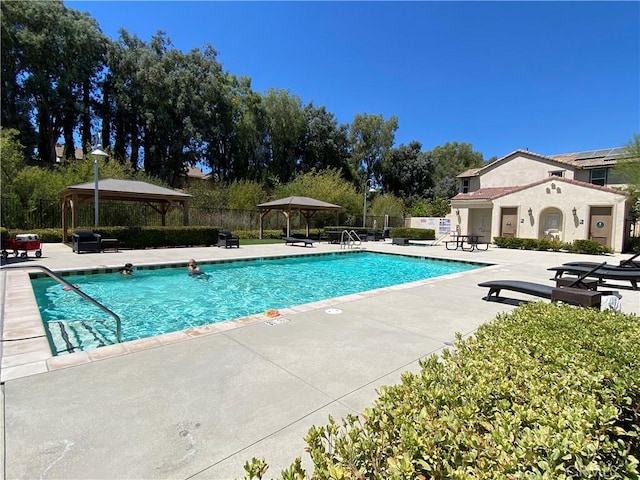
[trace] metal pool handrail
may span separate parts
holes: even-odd
[[[32,269],[34,268],[42,270],[44,273],[80,296],[105,312],[114,318],[116,322],[116,327],[117,329],[116,334],[118,343],[122,343],[121,330],[121,320],[119,316],[108,308],[84,292],[54,273],[52,270],[42,265],[15,265],[11,266],[4,266],[0,268],[1,270],[24,269]]]

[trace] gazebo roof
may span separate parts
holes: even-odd
[[[137,181],[114,179],[98,180],[99,199],[110,200],[143,201],[183,201],[189,199],[191,195],[183,193],[141,181]],[[60,193],[64,196],[73,194],[88,195],[94,195],[95,191],[95,182],[91,182],[69,186]]]
[[[288,197],[256,205],[260,209],[299,210],[333,210],[343,208],[340,206],[308,197],[295,196]]]

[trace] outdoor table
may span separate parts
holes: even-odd
[[[326,234],[328,242],[334,244],[340,243],[341,239],[342,231],[325,231],[324,233]]]
[[[454,250],[461,249],[467,251],[473,251],[477,246],[479,239],[483,237],[482,235],[472,234],[465,235],[452,235],[454,240],[449,242],[445,242],[445,247],[449,250]],[[455,243],[455,248],[449,248],[449,243]],[[470,246],[467,248],[465,248],[465,243]]]

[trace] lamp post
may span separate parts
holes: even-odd
[[[95,149],[91,153],[94,159],[94,226],[98,228],[99,220],[99,180],[98,157],[108,157],[108,154],[102,150],[102,145],[97,145]]]
[[[370,192],[375,192],[375,190],[372,186],[373,184],[373,180],[368,178],[365,182],[363,189],[364,200],[363,205],[363,227],[366,227],[366,215],[367,197],[367,193]],[[369,185],[369,190],[367,190],[367,185]]]

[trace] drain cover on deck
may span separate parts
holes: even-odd
[[[334,315],[337,314],[341,314],[343,310],[335,308],[325,309],[325,313]]]

